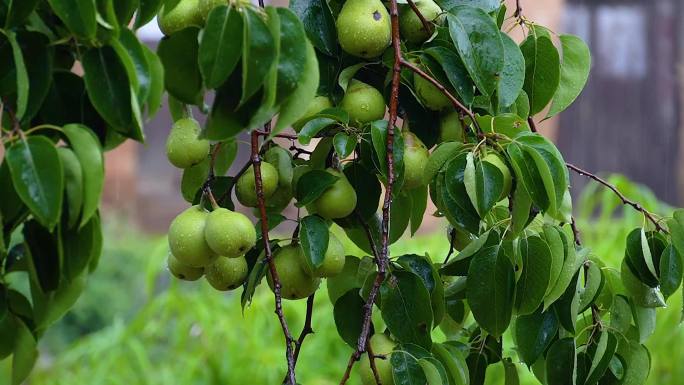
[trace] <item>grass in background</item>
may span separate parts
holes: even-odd
[[[90,279],[88,288],[72,312],[55,326],[41,343],[42,357],[29,383],[33,385],[118,385],[195,384],[200,385],[279,384],[285,371],[283,337],[273,310],[273,297],[266,284],[258,289],[252,304],[243,314],[240,305],[240,290],[227,294],[218,293],[202,280],[196,283],[186,283],[170,279],[165,267],[167,248],[165,238],[143,236],[122,225],[108,223],[105,250],[100,267]],[[630,230],[644,223],[639,214],[622,208],[612,195],[589,186],[578,203],[577,211],[584,244],[590,247],[610,266],[618,267],[624,252],[624,239]],[[307,337],[298,365],[298,380],[305,385],[332,385],[338,383],[351,351],[338,337],[332,315],[332,306],[323,287],[316,295],[313,323],[315,334]],[[653,385],[680,384],[684,374],[684,329],[680,323],[682,301],[681,290],[669,300],[669,308],[658,310],[658,328],[647,344],[654,362],[649,381]],[[406,253],[428,253],[436,260],[441,260],[449,249],[444,230],[431,235],[402,240],[391,247],[394,256]],[[648,209],[663,208],[647,190],[616,176],[613,180],[630,196],[642,201]],[[303,325],[305,300],[286,302],[285,313],[296,336]],[[536,383],[522,366],[519,370],[523,385]],[[0,385],[4,379],[9,359],[0,364]],[[503,384],[502,376],[493,376],[487,384]],[[363,254],[350,244],[346,244],[352,254]],[[492,365],[488,370],[501,372],[501,365]],[[353,376],[350,384],[359,385],[358,376]],[[436,339],[445,338],[437,330]]]

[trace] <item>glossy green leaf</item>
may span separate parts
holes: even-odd
[[[559,234],[563,243],[564,251],[564,257],[562,267],[555,284],[549,293],[544,297],[544,310],[548,309],[553,303],[561,297],[566,290],[577,270],[577,254],[574,245],[564,232],[559,232]]]
[[[330,301],[333,304],[348,291],[355,288],[358,290],[363,285],[363,281],[365,281],[365,276],[363,273],[359,275],[361,260],[357,257],[349,255],[345,257],[345,264],[341,273],[333,277],[329,277],[327,280],[327,290]]]
[[[410,190],[411,202],[411,209],[410,226],[411,236],[414,236],[420,227],[424,218],[427,207],[428,201],[428,190],[426,186],[423,186]]]
[[[450,11],[454,7],[460,5],[466,5],[479,8],[488,13],[493,11],[500,7],[500,3],[498,0],[438,0],[436,1],[443,10]]]
[[[75,281],[88,266],[91,260],[97,257],[101,251],[101,245],[98,241],[98,233],[100,230],[99,218],[93,217],[82,227],[78,229],[62,229],[63,263],[63,275],[67,282]]]
[[[36,7],[39,1],[37,0],[9,0],[8,5],[7,13],[5,23],[5,28],[10,29],[18,26],[25,21],[27,17],[31,14]]]
[[[281,105],[279,117],[273,131],[274,135],[286,128],[299,119],[305,114],[309,104],[314,98],[319,85],[319,80],[318,61],[313,46],[307,42],[305,60],[303,71],[307,76],[303,77],[298,86],[288,98]]]
[[[444,166],[450,160],[460,153],[465,151],[463,143],[455,142],[446,142],[438,145],[431,153],[427,163],[424,169],[424,175],[423,184],[428,185],[431,183],[437,174]]]
[[[199,68],[207,88],[217,88],[226,80],[236,67],[242,54],[242,46],[243,20],[239,12],[234,8],[223,5],[215,8],[209,13],[201,38],[198,52]]]
[[[391,205],[391,212],[389,228],[389,239],[390,245],[400,239],[409,225],[411,214],[411,198],[407,193],[402,191],[396,194]]]
[[[573,277],[573,278],[563,294],[554,304],[554,308],[560,323],[564,329],[573,334],[576,332],[577,316],[579,312],[580,295],[581,291],[579,277],[581,271],[577,271]]]
[[[329,234],[328,226],[324,220],[320,217],[315,215],[310,215],[301,219],[300,224],[300,239],[306,260],[309,266],[314,269],[320,267],[323,262],[328,248]]]
[[[304,145],[308,145],[313,137],[317,135],[321,131],[326,128],[337,123],[337,121],[333,119],[325,117],[320,117],[308,121],[302,128],[298,135],[298,141]]]
[[[435,343],[432,347],[432,352],[436,359],[440,361],[446,370],[449,381],[449,385],[467,385],[469,377],[468,367],[464,359],[461,354],[457,352],[448,345],[440,343]]]
[[[141,27],[145,25],[153,19],[157,14],[161,6],[164,2],[164,0],[139,0],[139,7],[136,13],[136,17],[134,26],[136,29]]]
[[[599,380],[603,375],[607,369],[610,362],[617,348],[618,341],[613,332],[607,331],[601,331],[599,337],[594,339],[595,343],[592,343],[588,346],[587,351],[592,358],[592,362],[587,374],[585,383],[589,385],[597,384]]]
[[[183,170],[181,181],[181,194],[186,201],[191,203],[194,202],[197,195],[204,184],[209,174],[210,164],[209,156],[201,162]],[[215,195],[218,193],[212,189],[213,194]]]
[[[215,174],[222,176],[226,174],[235,160],[237,156],[238,148],[238,142],[234,140],[228,140],[220,143],[221,146],[217,153],[216,160],[214,167]],[[280,172],[279,175],[280,178]]]
[[[336,182],[340,178],[323,170],[312,170],[301,176],[298,181],[296,191],[297,207],[302,207],[316,200],[322,193]]]
[[[154,116],[161,106],[163,93],[164,93],[164,67],[159,57],[146,46],[143,46],[143,48],[145,55],[150,67],[150,88],[149,95],[147,99],[147,111],[148,117]]]
[[[418,362],[422,369],[426,379],[428,385],[448,385],[449,383],[448,377],[445,369],[443,365],[436,358],[432,357],[427,357],[418,359]]]
[[[468,153],[466,167],[464,171],[464,182],[467,193],[473,205],[482,219],[494,206],[499,199],[503,191],[503,175],[498,167],[488,162],[484,162],[479,159],[475,159],[472,153]]]
[[[359,294],[359,289],[351,289],[335,301],[333,311],[335,323],[338,333],[344,342],[354,349],[357,347],[357,342],[362,329],[363,318],[365,302]]]
[[[468,284],[466,294],[469,305],[474,316],[480,327],[495,337],[502,335],[510,323],[513,307],[513,300],[515,281],[515,276],[512,264],[499,245],[482,248],[473,258],[468,273]]]
[[[342,89],[346,93],[348,87],[351,81],[354,77],[358,71],[359,71],[363,68],[368,65],[368,63],[362,62],[347,67],[340,71],[338,79],[338,84]]]
[[[336,56],[338,51],[337,34],[336,32],[335,21],[327,1],[323,0],[292,0],[289,6],[302,22],[309,38],[315,47],[322,52],[330,56]]]
[[[339,132],[334,136],[333,140],[333,144],[337,153],[341,158],[345,158],[349,156],[354,150],[357,144],[357,140],[355,136],[351,136],[343,132]]]
[[[530,220],[532,205],[532,201],[524,186],[519,186],[514,189],[513,195],[512,208],[513,208],[511,217],[513,234],[518,234],[525,229]]]
[[[81,163],[83,171],[84,190],[83,195],[83,207],[80,225],[82,226],[89,221],[96,212],[99,206],[100,200],[104,186],[104,161],[101,147],[97,138],[88,127],[78,124],[70,124],[63,127],[63,131],[74,152]]]
[[[8,148],[5,156],[16,191],[40,223],[49,228],[53,228],[58,222],[62,208],[64,181],[63,168],[54,144],[45,137],[41,136],[32,136],[24,140],[18,141]]]
[[[579,37],[572,35],[560,35],[559,38],[561,42],[563,55],[561,64],[560,83],[552,102],[547,118],[554,116],[564,110],[572,104],[579,95],[586,84],[589,77],[591,66],[591,53],[586,43]]]
[[[23,219],[28,213],[27,207],[23,202],[16,190],[13,182],[9,182],[5,183],[0,183],[0,195],[4,199],[0,199],[0,214],[2,217],[2,222],[5,229],[14,229]],[[11,176],[7,161],[3,161],[0,165],[0,180],[7,181],[11,181]]]
[[[515,323],[515,339],[518,353],[522,361],[530,367],[541,356],[551,343],[558,332],[559,326],[558,319],[553,311],[543,311],[540,306],[534,313],[518,317]]]
[[[456,91],[461,100],[467,105],[471,105],[474,97],[473,85],[473,81],[460,57],[453,51],[445,47],[430,47],[424,51],[442,66],[442,68],[451,85]]]
[[[33,220],[25,223],[23,231],[26,246],[30,255],[32,268],[35,272],[35,277],[40,285],[40,289],[44,293],[50,292],[56,290],[59,286],[61,280],[63,252],[59,231],[51,232]]]
[[[307,53],[306,38],[306,32],[302,23],[294,12],[286,8],[276,8],[277,13],[280,21],[280,46],[277,67],[277,90],[276,103],[279,104],[286,100],[297,88],[299,84],[309,73],[304,72],[305,70]]]
[[[637,228],[630,232],[627,237],[625,251],[625,261],[634,275],[643,283],[651,287],[657,287],[659,283],[658,280],[651,250],[646,234],[643,228]]]
[[[438,205],[437,206],[442,208],[446,217],[452,225],[461,227],[474,234],[478,234],[480,218],[468,197],[465,185],[465,180],[466,154],[461,154],[449,162],[445,172],[439,174],[437,178],[436,189]]]
[[[144,104],[147,100],[150,94],[152,78],[150,64],[145,49],[142,44],[131,30],[125,28],[120,31],[118,40],[112,42],[112,46],[116,51],[122,63],[126,68],[127,73],[135,92],[139,104]]]
[[[390,360],[394,382],[397,385],[422,385],[426,383],[427,379],[420,363],[414,356],[407,352],[400,349],[392,353]]]
[[[12,361],[12,370],[11,381],[12,385],[21,385],[30,373],[38,357],[37,342],[30,330],[23,321],[18,320],[17,325],[13,358]]]
[[[504,66],[504,49],[500,32],[494,20],[482,10],[468,6],[457,6],[449,9],[447,17],[450,34],[464,64],[479,90],[486,95],[492,95],[497,88],[497,80]]]
[[[26,58],[25,63],[26,74],[28,77],[28,96],[26,102],[26,108],[21,118],[22,122],[28,122],[37,114],[43,103],[49,91],[52,79],[54,48],[50,46],[50,42],[47,37],[40,33],[36,32],[23,32],[17,35],[17,39],[23,53],[23,57]],[[19,83],[18,87],[19,93],[22,90],[23,84]],[[21,71],[19,71],[17,80],[21,82]]]
[[[130,83],[125,67],[117,55],[115,50],[108,46],[88,50],[83,56],[84,79],[89,98],[95,108],[102,117],[121,134],[137,140],[143,140],[141,133],[133,129],[134,121]]]
[[[29,94],[29,80],[24,58],[21,48],[17,40],[16,34],[12,31],[0,31],[5,34],[11,46],[14,60],[14,65],[16,76],[16,81],[17,89],[16,87],[17,97],[15,115],[17,119],[21,120],[26,112]]]
[[[502,33],[501,36],[503,44],[505,61],[498,84],[497,92],[499,108],[511,106],[518,98],[523,87],[525,76],[525,60],[519,47],[507,34]]]
[[[632,301],[636,304],[643,307],[665,307],[666,304],[662,294],[658,288],[654,288],[649,286],[644,283],[633,273],[626,260],[623,260],[621,266],[620,275],[622,283],[626,291],[630,296]]]
[[[651,363],[651,358],[649,353],[645,346],[633,341],[628,341],[620,340],[617,353],[621,357],[623,365],[624,371],[620,384],[623,385],[642,385],[645,383],[650,371]]]
[[[592,260],[585,262],[584,269],[584,286],[581,293],[580,298],[579,308],[578,312],[581,313],[592,305],[599,294],[603,284],[604,284],[604,279],[600,267],[594,262]]]
[[[387,176],[387,151],[386,153],[388,132],[387,126],[388,122],[383,120],[379,120],[371,123],[371,135],[372,143],[378,163],[378,169],[383,176]],[[404,144],[403,137],[400,130],[395,126],[393,138],[393,160],[395,176],[403,174],[403,162]],[[394,187],[400,187],[397,182]]]
[[[67,215],[66,223],[69,228],[76,226],[79,222],[83,201],[84,184],[83,183],[83,171],[79,160],[71,149],[64,147],[59,147],[58,152],[64,171],[64,182],[65,190],[64,190]]]
[[[518,244],[518,251],[522,265],[522,272],[516,284],[516,307],[520,315],[533,313],[541,304],[550,282],[551,265],[553,260],[549,246],[543,239],[537,236],[531,236],[520,240]]]
[[[199,49],[198,36],[199,32],[198,28],[190,27],[166,37],[161,40],[157,49],[157,53],[163,64],[164,70],[164,81],[165,87],[169,94],[176,98],[180,101],[187,104],[202,105],[202,79],[197,58]]]
[[[433,314],[430,304],[430,295],[422,280],[417,275],[407,272],[396,272],[381,285],[381,310],[383,319],[391,333],[400,341],[406,343],[413,343],[428,349],[432,344],[430,333],[433,320]]]
[[[575,350],[576,348],[574,338],[563,338],[552,344],[546,355],[546,376],[548,385],[575,385],[577,370],[577,359]]]
[[[272,35],[267,24],[258,13],[250,8],[245,8],[242,14],[244,25],[243,33],[242,75],[242,95],[240,101],[240,105],[244,104],[250,97],[254,95],[263,84],[272,63],[276,55],[276,46]]]
[[[674,294],[681,284],[684,273],[684,262],[681,255],[673,245],[669,245],[663,252],[660,258],[660,264],[659,268],[660,276],[660,287],[663,294],[666,298]]]
[[[645,343],[648,338],[654,333],[656,326],[656,309],[643,307],[632,304],[632,314],[635,325],[638,331],[638,341],[641,343]]]
[[[48,2],[55,13],[64,23],[71,32],[80,37],[89,38],[93,38],[96,32],[96,14],[95,3],[91,0],[48,0]]]
[[[558,88],[560,80],[560,58],[557,50],[550,39],[545,36],[536,36],[532,31],[520,47],[525,59],[526,67],[526,72],[524,85],[524,89],[528,96],[530,107],[530,115],[534,115],[542,111],[552,99]]]

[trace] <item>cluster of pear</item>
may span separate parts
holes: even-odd
[[[244,283],[248,270],[247,262],[244,255],[256,244],[256,232],[253,224],[245,215],[222,208],[217,208],[210,212],[199,206],[192,206],[176,217],[171,223],[168,234],[168,241],[171,252],[168,259],[168,268],[174,276],[182,280],[193,281],[197,280],[204,275],[209,283],[218,290],[223,291],[235,289]]]

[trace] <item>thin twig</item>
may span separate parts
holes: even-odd
[[[369,360],[369,362],[376,384],[377,385],[382,385],[382,382],[375,361],[376,357],[373,351],[370,341],[368,338],[366,348],[367,346],[367,352]]]
[[[281,285],[278,273],[273,258],[269,237],[268,219],[266,210],[261,171],[261,160],[259,148],[259,134],[254,130],[251,135],[251,157],[255,181],[255,186],[260,217],[261,231],[264,246],[265,258],[269,265],[269,269],[273,283],[273,288],[275,299],[275,310],[281,325],[286,341],[287,379],[286,384],[296,385],[295,366],[293,344],[295,343],[284,315],[282,306]],[[270,124],[267,123],[266,130],[270,132]]]
[[[617,187],[611,184],[605,180],[590,172],[569,163],[566,163],[566,167],[582,176],[585,176],[605,186],[615,193],[624,205],[628,205],[640,212],[651,222],[652,222],[656,229],[661,232],[668,233],[659,222],[655,215],[646,209],[639,203],[629,199],[619,191]]]
[[[426,32],[430,35],[432,34],[433,30],[432,24],[427,20],[417,7],[414,1],[412,0],[407,0],[408,4],[412,10],[417,16],[420,20]]]
[[[532,132],[538,132],[536,124],[532,117],[530,115],[527,120],[530,128]]]
[[[450,246],[449,251],[443,263],[443,265],[447,263],[454,252],[455,250],[455,244],[456,232],[455,228],[452,228],[449,234],[450,240]]]
[[[514,15],[516,18],[520,18],[522,15],[522,11],[523,11],[520,0],[516,0],[516,9],[514,13]]]
[[[454,107],[467,115],[471,120],[476,129],[479,136],[483,135],[482,130],[473,112],[464,105],[455,97],[438,81],[421,69],[412,63],[400,57],[400,64],[422,77],[433,85],[448,98]]]
[[[580,233],[576,223],[576,220],[574,216],[573,217],[572,215],[570,224],[573,233],[574,241],[577,246],[581,246],[581,242]]]
[[[315,293],[308,297],[307,301],[307,305],[305,321],[303,328],[297,340],[295,349],[294,354],[294,363],[296,367],[302,344],[307,335],[315,333],[312,327],[312,319],[314,303]]]

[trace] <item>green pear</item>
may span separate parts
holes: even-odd
[[[382,119],[385,115],[386,105],[382,94],[375,88],[363,82],[353,79],[350,83],[344,96],[339,106],[348,113],[351,121],[359,123],[366,123]]]
[[[256,191],[254,168],[251,165],[248,170],[239,178],[236,184],[236,196],[239,202],[245,206],[250,207],[257,207],[258,203]],[[265,200],[272,196],[278,187],[279,177],[276,168],[268,162],[261,162],[261,174],[263,193]]]
[[[461,123],[459,113],[456,111],[451,111],[444,114],[440,117],[440,131],[439,141],[442,142],[454,141],[459,142],[463,142],[463,127]]]
[[[344,174],[331,168],[327,168],[327,172],[340,178],[336,182],[322,193],[313,203],[313,207],[316,213],[326,219],[334,219],[343,218],[351,214],[355,209],[357,202],[357,196],[353,187],[349,182]]]
[[[210,144],[208,140],[198,138],[201,130],[198,122],[191,118],[183,118],[174,123],[166,142],[166,149],[167,157],[171,164],[179,168],[188,168],[201,162],[208,156],[210,148]]]
[[[206,279],[215,290],[224,291],[232,290],[242,285],[247,277],[248,267],[245,257],[229,258],[221,256],[213,263],[205,268],[205,275]]]
[[[179,261],[173,254],[169,254],[167,260],[167,266],[172,275],[179,279],[187,281],[196,281],[204,275],[204,268],[191,267],[184,264]]]
[[[503,190],[500,199],[502,199],[510,194],[512,186],[512,177],[511,172],[508,166],[505,162],[500,155],[494,152],[489,152],[482,160],[494,165],[500,170],[503,175]]]
[[[245,215],[222,208],[217,208],[208,215],[205,230],[205,236],[207,243],[216,254],[230,258],[236,258],[242,256],[256,244],[256,232],[253,224]]]
[[[344,4],[339,14],[336,22],[338,34],[338,39],[343,50],[351,55],[364,58],[372,58],[380,56],[391,43],[391,24],[389,14],[380,0],[347,0]]]
[[[439,111],[452,105],[451,101],[434,85],[423,77],[415,75],[414,78],[414,89],[418,97],[425,106],[430,109],[435,111]]]
[[[392,367],[390,361],[390,356],[396,345],[397,344],[384,334],[374,334],[370,339],[370,344],[374,355],[383,355],[387,357],[385,359],[377,358],[375,360],[375,365],[382,385],[394,385],[394,380],[392,374]],[[368,354],[364,354],[359,361],[359,371],[363,385],[377,385],[370,363],[370,359],[368,358]]]
[[[314,270],[314,275],[318,277],[324,277],[326,278],[336,276],[343,270],[345,263],[345,251],[342,244],[334,234],[330,233],[329,238],[328,247],[324,257],[323,263],[319,267]]]
[[[203,21],[206,21],[210,12],[216,7],[222,5],[229,5],[230,0],[199,0],[199,12],[201,16]],[[238,0],[233,2],[238,7],[246,6],[251,4],[251,0]]]
[[[274,262],[281,286],[281,294],[283,298],[294,300],[308,297],[316,291],[320,284],[320,279],[312,276],[306,271],[304,256],[301,247],[297,245],[289,245],[277,250],[274,254]],[[267,277],[268,284],[273,291],[274,285],[272,277],[269,270]]]
[[[400,8],[399,19],[401,36],[407,41],[414,44],[419,44],[424,42],[431,36],[430,32],[425,29],[420,19],[410,6],[403,4]],[[442,20],[438,20],[442,10],[433,0],[416,0],[415,4],[417,8],[427,21],[433,23],[438,23]]]
[[[464,229],[458,226],[456,227],[449,226],[447,230],[447,241],[451,242],[452,231],[455,231],[454,246],[455,250],[460,251],[462,250],[477,238]]]
[[[404,131],[402,134],[404,141],[404,154],[403,158],[404,164],[404,183],[403,187],[406,189],[412,189],[417,187],[423,185],[425,167],[429,158],[429,151],[420,139],[414,134],[409,131]]]
[[[306,111],[302,117],[296,122],[292,124],[293,129],[298,133],[300,132],[302,128],[309,119],[320,112],[328,108],[333,107],[332,101],[326,96],[316,96],[309,104]]]
[[[204,267],[212,263],[217,257],[205,240],[205,234],[206,221],[209,213],[200,206],[192,206],[177,216],[171,223],[168,234],[168,241],[171,252],[181,263],[191,267]]]
[[[203,19],[200,10],[200,0],[180,0],[173,8],[168,9],[163,5],[159,12],[157,19],[160,30],[166,35],[170,35],[176,32],[191,26],[201,27],[203,24]]]

